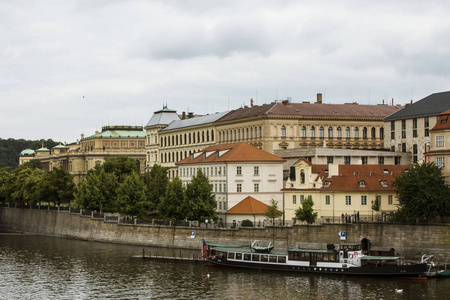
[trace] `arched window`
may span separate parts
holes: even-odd
[[[241,129],[238,129],[238,140],[241,140]]]
[[[249,130],[250,129],[246,128],[246,139],[249,139]]]
[[[258,138],[258,132],[257,134],[258,128],[256,127],[254,128],[255,132],[255,138]]]
[[[260,125],[259,130],[259,135],[261,139],[262,136],[262,128]]]
[[[184,144],[187,144],[187,134],[184,134]]]
[[[193,143],[192,142],[192,138],[191,140],[192,137],[190,132],[188,136],[189,138],[189,144]]]
[[[300,182],[301,184],[305,184],[305,175],[304,170],[301,170],[300,175]]]
[[[200,132],[197,132],[197,143],[200,143],[201,139],[200,138]]]
[[[315,127],[313,126],[311,126],[310,131],[310,137],[315,137]]]
[[[209,142],[209,131],[207,131],[206,134],[206,141]]]
[[[348,127],[346,127],[346,138],[350,138],[350,128]]]
[[[253,139],[253,128],[250,128],[251,135],[251,139]]]
[[[286,127],[283,125],[281,128],[281,137],[286,137]]]
[[[179,143],[178,135],[177,134],[175,141],[176,140],[175,146],[176,145],[180,144]]]
[[[379,137],[380,139],[384,139],[384,128],[380,128],[380,132]]]
[[[371,136],[372,138],[376,138],[376,131],[375,127],[372,127],[371,130]]]
[[[306,136],[306,126],[302,126],[301,131],[301,137],[305,138]]]
[[[161,145],[159,146],[163,147],[163,138],[161,136]]]
[[[359,129],[360,128],[356,127],[354,129],[354,138],[359,138]]]
[[[175,137],[172,135],[171,139],[172,138],[171,144],[172,146],[175,145]]]
[[[319,129],[319,137],[322,138],[324,137],[324,129],[322,125]]]
[[[205,142],[205,133],[206,132],[202,131],[202,142]]]
[[[367,127],[364,127],[363,130],[363,138],[368,138],[368,131]]]
[[[338,138],[342,138],[342,130],[340,126],[337,128],[337,136]]]
[[[214,130],[211,130],[211,141],[214,141]]]
[[[332,138],[333,136],[333,128],[330,126],[328,129],[328,137]]]

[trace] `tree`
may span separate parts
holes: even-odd
[[[95,167],[101,167],[108,173],[113,173],[118,177],[119,182],[123,182],[124,178],[128,175],[134,172],[139,173],[136,160],[123,155],[122,156],[110,157],[106,158],[104,163],[100,166]]]
[[[396,190],[398,200],[399,216],[409,223],[413,223],[422,221],[429,222],[438,216],[444,217],[450,215],[450,205],[448,204],[450,197],[450,187],[445,183],[445,178],[442,173],[442,169],[438,167],[433,163],[423,163],[410,166],[406,172],[396,177],[393,183],[393,185]]]
[[[42,165],[40,160],[36,159],[33,159],[29,161],[23,164],[23,165],[32,169],[42,169]]]
[[[212,192],[212,186],[209,182],[208,178],[204,174],[200,168],[195,176],[193,176],[191,182],[188,183],[186,187],[186,213],[187,213],[186,217],[191,220],[196,220],[202,222],[207,219],[211,218],[217,221],[218,217],[216,211],[216,203],[215,196]]]
[[[376,196],[375,199],[372,204],[371,209],[377,212],[379,212],[381,208],[381,200],[379,196]]]
[[[147,188],[147,197],[151,205],[152,210],[160,208],[161,197],[165,196],[169,181],[167,174],[168,168],[163,167],[157,164],[155,164],[152,168],[150,172],[144,174],[144,182]]]
[[[49,202],[52,202],[59,206],[62,201],[70,203],[75,197],[76,186],[73,180],[73,176],[67,171],[61,168],[53,168],[53,170],[47,174],[47,181],[45,181],[47,190],[46,193]]]
[[[309,224],[313,224],[315,221],[318,215],[318,213],[313,210],[314,203],[311,196],[308,196],[303,202],[302,206],[298,208],[295,212],[295,214],[296,218],[302,221],[306,221]]]
[[[116,211],[115,205],[116,195],[116,190],[119,184],[117,177],[114,173],[108,173],[102,168],[93,169],[89,170],[87,175],[79,185],[77,196],[77,202],[80,206],[93,211],[99,211],[112,212]]]
[[[4,167],[0,169],[0,203],[6,203],[9,197],[10,186],[9,185],[11,181],[11,177],[13,176],[11,167]]]
[[[187,207],[185,207],[185,190],[182,181],[179,177],[175,177],[168,183],[167,188],[165,194],[162,198],[158,208],[161,215],[168,219],[182,220],[187,217],[186,210],[187,212]]]
[[[274,223],[275,218],[278,218],[282,216],[282,212],[278,210],[277,202],[273,199],[272,198],[271,203],[264,214],[264,216],[272,220],[273,225]]]
[[[125,176],[123,181],[117,189],[117,207],[119,212],[124,215],[129,215],[133,218],[136,216],[144,219],[146,213],[146,209],[149,205],[145,194],[146,192],[144,183],[140,175],[136,172],[132,172],[131,174]]]

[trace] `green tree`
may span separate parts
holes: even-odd
[[[165,194],[161,199],[159,206],[159,211],[161,215],[168,219],[181,220],[185,219],[187,217],[186,213],[187,209],[185,206],[185,190],[182,182],[179,177],[175,177],[168,183],[167,188]]]
[[[442,169],[438,167],[433,163],[414,164],[408,168],[407,172],[397,176],[392,184],[396,190],[398,200],[399,216],[409,223],[423,222],[421,221],[429,222],[438,216],[444,217],[450,215],[450,205],[448,204],[450,197],[450,187],[445,183],[445,178],[442,173]]]
[[[161,197],[165,196],[169,181],[167,174],[168,168],[156,164],[152,167],[151,171],[144,174],[144,182],[147,188],[147,197],[151,205],[150,209],[153,210],[160,208]]]
[[[104,163],[101,166],[107,173],[113,173],[118,177],[119,182],[123,182],[124,178],[128,175],[134,172],[139,173],[138,165],[136,160],[122,155],[123,156],[110,157],[106,158]]]
[[[41,204],[42,201],[45,201],[44,196],[45,195],[44,190],[45,182],[47,179],[47,174],[43,170],[39,169],[31,169],[31,172],[24,182],[23,189],[23,193],[24,201],[30,205],[34,205]]]
[[[119,212],[123,215],[128,215],[134,218],[134,217],[145,218],[147,213],[146,209],[149,205],[146,195],[145,186],[140,174],[133,172],[125,176],[123,181],[117,189],[117,202],[116,206]]]
[[[76,203],[82,207],[94,211],[99,211],[112,212],[116,211],[115,202],[116,194],[116,190],[119,184],[117,177],[114,173],[108,173],[102,168],[96,168],[88,171],[87,175],[79,185]]]
[[[193,175],[191,182],[188,183],[186,187],[186,199],[185,206],[187,215],[185,216],[190,220],[196,220],[202,222],[207,219],[213,218],[216,222],[218,218],[216,210],[216,203],[215,196],[212,192],[212,185],[210,184],[208,179],[200,168],[197,173],[194,177]]]
[[[308,196],[303,202],[302,206],[298,208],[295,212],[295,214],[296,218],[302,221],[306,221],[309,225],[310,224],[314,223],[318,215],[318,213],[313,210],[314,203],[311,196]]]
[[[278,210],[277,200],[276,202],[273,198],[271,201],[271,202],[266,211],[264,214],[264,216],[270,219],[272,219],[272,223],[274,224],[274,220],[282,216],[282,212]]]
[[[375,211],[379,212],[381,208],[381,198],[380,196],[376,196],[375,199],[372,204],[371,209]]]
[[[73,180],[73,176],[67,171],[61,168],[53,168],[53,170],[47,174],[47,181],[45,181],[46,187],[46,196],[49,202],[52,202],[56,205],[61,205],[61,202],[68,202],[70,206],[70,202],[75,198],[76,187]]]
[[[32,169],[42,169],[42,165],[40,160],[36,159],[33,159],[29,161],[23,164],[23,165]]]
[[[11,177],[13,176],[11,167],[2,167],[4,168],[0,168],[0,203],[6,203],[9,196],[6,196],[9,194],[10,188]]]

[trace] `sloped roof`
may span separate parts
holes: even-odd
[[[31,156],[35,154],[35,151],[31,149],[24,149],[26,150],[22,150],[20,154],[20,156]]]
[[[165,105],[163,109],[156,111],[151,118],[145,127],[148,127],[158,125],[168,125],[174,121],[176,121],[180,119],[178,115],[175,110],[168,109]]]
[[[176,163],[176,165],[220,162],[278,162],[282,163],[286,160],[260,149],[245,143],[234,143],[232,144],[226,144],[210,146],[199,152],[195,153],[188,157]]]
[[[332,104],[310,103],[296,103],[278,102],[276,103],[268,104],[246,108],[237,109],[232,111],[217,122],[223,122],[247,118],[275,116],[290,116],[298,118],[326,118],[345,119],[349,118],[354,119],[377,119],[382,120],[386,117],[398,111],[404,107],[402,106],[374,105],[344,104]]]
[[[253,198],[253,197],[249,196],[234,206],[229,210],[225,213],[228,214],[233,214],[254,215],[260,215],[264,214],[267,210],[269,206],[260,201]]]
[[[222,113],[217,113],[209,115],[202,116],[184,119],[182,120],[176,120],[171,123],[165,128],[161,131],[167,131],[181,128],[198,126],[212,123],[216,121],[227,114],[229,112],[220,112]]]
[[[406,119],[421,117],[425,117],[436,116],[442,112],[450,109],[450,92],[443,92],[439,93],[435,93],[428,96],[412,104],[407,106],[403,109],[385,118],[385,121],[392,121]]]
[[[438,120],[435,125],[431,130],[435,131],[440,130],[450,129],[450,122],[449,118],[450,114],[450,109],[440,114]]]
[[[83,140],[89,139],[100,138],[144,138],[144,140],[146,136],[146,132],[142,130],[104,130],[106,131],[99,132],[98,135],[95,134],[84,138]]]

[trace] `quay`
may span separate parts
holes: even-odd
[[[192,262],[199,263],[206,263],[206,259],[205,261],[201,256],[195,254],[189,255],[183,255],[183,252],[180,251],[179,255],[177,256],[175,251],[172,252],[172,256],[166,256],[164,251],[160,253],[156,252],[152,255],[152,252],[150,251],[149,255],[146,255],[145,250],[144,248],[141,255],[137,255],[131,256],[131,259],[155,260],[164,261]]]

